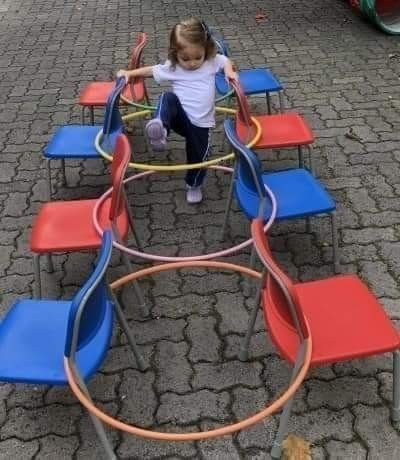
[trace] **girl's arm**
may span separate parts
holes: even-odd
[[[144,66],[146,67],[141,67],[136,69],[130,70],[122,70],[122,69],[118,71],[116,76],[119,77],[125,77],[126,81],[127,84],[131,78],[142,77],[152,77],[153,75],[153,67],[151,66]]]
[[[226,79],[228,80],[232,79],[238,82],[238,74],[235,72],[232,61],[229,59],[228,58],[223,68]]]

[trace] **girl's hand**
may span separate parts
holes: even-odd
[[[118,71],[116,75],[118,79],[119,78],[121,77],[125,78],[126,85],[129,81],[129,76],[128,71],[122,69]]]
[[[237,72],[233,71],[225,71],[225,77],[228,83],[231,81],[229,80],[233,80],[237,83],[239,83],[239,80]]]

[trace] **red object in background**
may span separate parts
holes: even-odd
[[[386,15],[394,13],[396,8],[398,9],[400,6],[400,1],[398,0],[376,0],[375,5],[375,9],[378,15]]]

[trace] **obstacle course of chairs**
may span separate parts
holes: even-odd
[[[69,385],[75,396],[88,411],[108,458],[116,457],[103,425],[148,439],[170,441],[191,441],[224,436],[257,424],[270,415],[282,410],[279,426],[271,453],[273,458],[280,458],[282,441],[287,433],[293,400],[310,368],[389,352],[393,353],[393,383],[392,420],[400,422],[400,337],[375,296],[359,278],[353,275],[340,275],[338,232],[335,201],[314,174],[312,156],[313,132],[300,114],[284,109],[283,86],[268,69],[247,69],[239,71],[239,83],[229,86],[222,75],[217,76],[216,89],[221,96],[217,102],[229,101],[229,107],[218,108],[226,117],[223,123],[224,141],[234,153],[224,153],[203,163],[194,165],[152,164],[133,162],[131,145],[124,126],[129,120],[142,119],[153,111],[143,78],[126,86],[123,78],[112,82],[93,82],[83,89],[78,101],[82,109],[82,125],[68,125],[57,129],[44,150],[48,175],[48,202],[40,208],[33,222],[30,243],[34,264],[34,299],[17,300],[10,308],[0,326],[0,380],[6,382],[57,385]],[[134,289],[134,304],[145,318],[149,316],[150,308],[140,286],[143,279],[158,273],[195,267],[236,272],[248,278],[250,285],[257,285],[247,330],[238,354],[242,362],[248,359],[250,341],[259,309],[263,312],[266,333],[283,359],[292,365],[292,376],[285,389],[257,413],[237,422],[210,430],[172,433],[141,428],[112,417],[94,404],[86,384],[101,367],[107,356],[111,341],[115,315],[128,341],[138,368],[145,373],[149,365],[143,357],[118,296],[119,290],[129,283]],[[236,245],[213,253],[184,256],[163,256],[144,249],[135,226],[126,191],[127,183],[165,171],[204,167],[232,174],[220,233],[222,241],[228,232],[230,211],[234,201],[249,223],[251,238]],[[294,282],[275,259],[268,242],[268,232],[274,222],[305,218],[308,230],[311,216],[329,216],[331,224],[333,271],[336,275],[315,281]],[[67,183],[65,160],[95,159],[111,162],[110,189],[97,199],[52,202],[53,189],[51,167],[53,160],[61,160],[63,186]],[[97,261],[86,281],[71,300],[44,300],[40,259],[46,255],[49,272],[53,271],[52,254],[97,250]],[[265,171],[256,150],[279,150],[298,148],[298,166],[280,171]],[[113,249],[119,252],[127,274],[108,285],[106,274]],[[248,101],[252,94],[266,94],[267,114],[252,115]],[[132,53],[129,68],[139,67],[148,37],[141,32]],[[251,246],[251,256],[248,266],[224,262],[221,257],[236,254]],[[153,262],[147,267],[133,271],[132,258]],[[104,108],[103,125],[95,125],[94,109]],[[275,92],[279,97],[279,113],[273,113],[271,98]],[[229,49],[222,40],[217,40],[220,51],[227,54]],[[83,125],[87,109],[90,113],[90,125]],[[121,108],[135,109],[123,117],[120,113]],[[222,164],[227,160],[233,160],[233,168]],[[305,146],[308,150],[307,163],[302,153]],[[256,271],[256,258],[262,271]]]

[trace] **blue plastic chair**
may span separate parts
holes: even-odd
[[[48,180],[48,197],[50,200],[52,192],[50,160],[61,160],[62,170],[62,184],[66,185],[65,159],[80,159],[101,158],[95,147],[95,139],[101,129],[103,130],[102,147],[109,152],[113,150],[117,136],[123,132],[124,127],[118,106],[121,92],[125,86],[125,78],[120,78],[116,80],[114,88],[110,94],[107,101],[103,125],[66,125],[57,129],[44,151],[44,156],[47,160]]]
[[[336,217],[335,211],[336,207],[335,203],[323,186],[307,169],[297,168],[274,172],[262,172],[261,163],[257,156],[240,142],[237,137],[234,122],[228,119],[224,123],[225,133],[235,153],[235,166],[227,201],[222,232],[222,238],[225,234],[232,201],[234,194],[240,208],[249,220],[260,217],[266,221],[270,215],[271,205],[268,195],[265,190],[265,185],[269,186],[277,201],[277,208],[276,221],[308,217],[320,214],[330,214],[331,222],[333,246],[333,260],[335,273],[339,272],[338,251],[338,239]],[[254,260],[254,251],[251,260],[251,266]]]
[[[96,373],[105,359],[111,341],[114,311],[127,337],[140,369],[144,370],[145,366],[129,328],[127,321],[116,298],[108,288],[104,278],[112,253],[112,235],[110,231],[105,231],[103,236],[101,250],[93,272],[71,301],[57,300],[21,300],[14,303],[0,324],[0,381],[35,384],[68,385],[63,364],[64,355],[73,361],[81,377],[80,385],[85,388],[84,382]],[[108,451],[112,453],[102,425],[98,419],[92,419],[102,442],[108,447]]]
[[[279,97],[280,111],[284,112],[283,91],[283,86],[274,74],[265,68],[258,68],[254,69],[246,69],[238,71],[239,81],[243,90],[246,95],[265,94],[268,108],[268,113],[271,114],[271,104],[270,93],[277,92]],[[222,95],[226,94],[230,89],[223,72],[221,72],[216,75],[215,83],[217,92]],[[226,43],[222,39],[218,38],[213,34],[213,38],[217,46],[220,53],[228,57],[230,55],[228,47]]]

